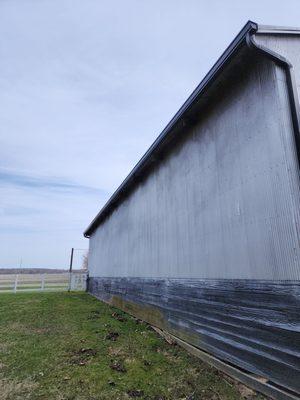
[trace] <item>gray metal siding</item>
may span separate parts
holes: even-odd
[[[234,86],[225,93],[219,93],[211,109],[204,114],[199,115],[199,122],[191,129],[184,132],[184,138],[132,193],[93,233],[90,239],[89,269],[91,277],[180,277],[218,279],[273,279],[278,280],[299,279],[299,177],[284,72],[271,61],[261,58],[254,66],[242,68]]]
[[[269,49],[279,54],[287,59],[293,65],[298,91],[299,93],[300,87],[300,34],[291,35],[275,34],[261,34],[257,33],[255,37],[256,42],[265,46]]]

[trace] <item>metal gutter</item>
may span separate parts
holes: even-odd
[[[300,118],[299,101],[297,89],[293,67],[292,63],[287,59],[281,55],[260,44],[255,41],[255,34],[252,34],[249,32],[246,39],[248,47],[261,54],[261,55],[270,59],[277,64],[283,67],[285,71],[287,80],[288,94],[291,112],[293,126],[294,132],[294,138],[295,142],[298,161],[299,171],[300,169]],[[269,31],[269,33],[286,33],[287,30],[283,31],[278,29],[277,30]],[[266,32],[259,29],[257,33],[264,33]],[[299,28],[297,33],[300,34]]]
[[[99,225],[121,201],[123,196],[127,194],[132,186],[139,181],[139,178],[150,164],[157,160],[157,155],[167,141],[172,138],[176,127],[181,123],[184,125],[188,122],[188,113],[192,106],[205,92],[223,70],[226,65],[230,62],[232,58],[241,47],[246,44],[246,38],[252,33],[258,31],[258,24],[249,20],[236,37],[231,43],[191,95],[167,125],[158,137],[118,188],[87,228],[84,233],[84,237],[89,237]]]
[[[257,33],[266,34],[276,34],[295,35],[299,35],[300,33],[300,29],[296,27],[273,26],[269,25],[259,25],[258,28]]]

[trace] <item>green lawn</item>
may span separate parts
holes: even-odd
[[[0,400],[34,399],[57,400],[70,399],[125,399],[136,398],[157,400],[202,399],[241,399],[239,387],[212,368],[193,357],[176,345],[169,345],[148,326],[84,293],[26,293],[22,294],[0,294]]]

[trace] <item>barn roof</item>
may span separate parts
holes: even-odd
[[[157,138],[117,189],[93,220],[84,232],[84,237],[89,237],[100,224],[117,207],[136,185],[140,182],[146,171],[153,168],[160,159],[162,154],[176,135],[179,135],[183,128],[187,126],[192,120],[192,110],[195,104],[199,102],[206,92],[219,77],[241,48],[246,46],[249,35],[257,32],[266,34],[270,33],[275,34],[300,34],[299,28],[290,28],[271,26],[263,26],[249,20],[242,29],[213,66],[204,78]]]

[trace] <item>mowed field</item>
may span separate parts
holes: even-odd
[[[147,325],[120,311],[100,302],[86,293],[59,293],[34,293],[0,294],[0,400],[30,399],[59,400],[67,400],[125,399],[138,398],[152,400],[235,399],[260,397],[187,353],[177,345],[169,344]]]

